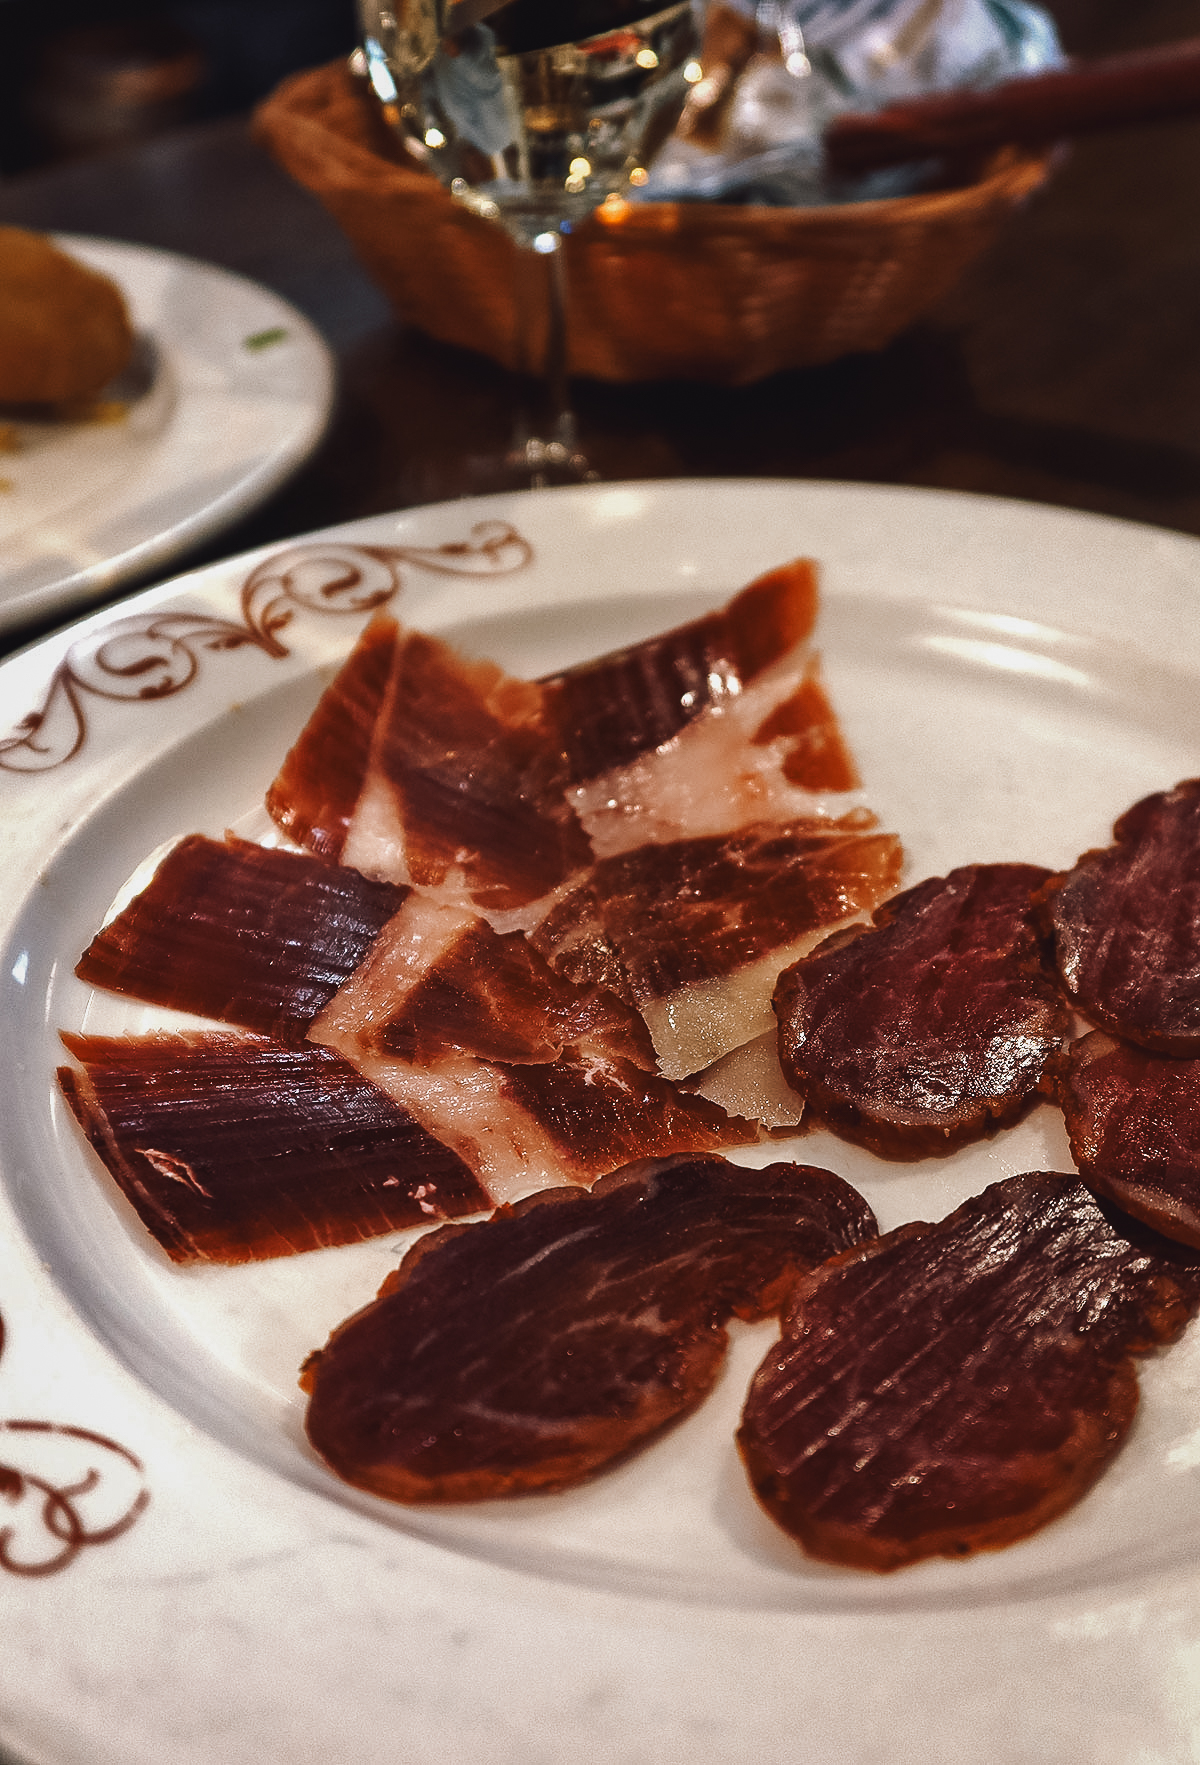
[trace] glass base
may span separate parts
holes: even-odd
[[[528,487],[537,489],[555,485],[594,482],[600,478],[575,440],[573,421],[561,423],[554,439],[518,434],[504,462],[505,468]]]

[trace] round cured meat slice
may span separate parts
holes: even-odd
[[[1058,967],[1071,999],[1095,1025],[1154,1051],[1184,1056],[1200,1056],[1200,780],[1193,779],[1139,801],[1115,822],[1113,845],[1084,853],[1072,870],[1051,878],[1042,894],[1042,913],[1053,936]]]
[[[694,1407],[710,1389],[724,1357],[727,1319],[777,1311],[800,1273],[875,1232],[873,1216],[863,1199],[839,1178],[815,1168],[781,1164],[757,1172],[714,1158],[679,1158],[635,1163],[601,1180],[590,1193],[572,1187],[543,1191],[468,1229],[439,1231],[420,1241],[369,1307],[343,1324],[306,1366],[301,1382],[310,1393],[306,1427],[316,1449],[346,1481],[388,1498],[409,1503],[473,1500],[564,1486],[600,1469]]]
[[[1065,1510],[1086,1491],[1119,1448],[1132,1422],[1139,1394],[1133,1356],[1176,1338],[1200,1302],[1200,1256],[1106,1210],[1077,1177],[1039,1171],[998,1182],[936,1225],[914,1222],[832,1261],[798,1283],[783,1332],[754,1377],[738,1442],[753,1488],[767,1510],[812,1556],[841,1565],[888,1571],[937,1555],[956,1557],[1022,1539]]]
[[[1065,1116],[1073,1158],[1087,1183],[1126,1211],[1171,1238],[1200,1249],[1200,1060],[1161,1056],[1095,1031],[1072,1044],[1050,1075],[1050,1087]]]
[[[1047,1062],[1067,1034],[1071,1018],[1043,949],[1031,900],[1049,873],[1023,863],[966,866],[895,896],[876,911],[873,922],[838,933],[780,974],[774,997],[781,1066],[788,1083],[806,1100],[807,1117],[887,1158],[908,1159],[944,1154],[1014,1118],[1035,1094]]]

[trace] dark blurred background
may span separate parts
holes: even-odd
[[[355,0],[0,0],[0,177],[88,155],[209,118],[246,112],[289,73],[347,53],[355,42]],[[1138,0],[1045,0],[1070,51],[1117,46]],[[1200,17],[1197,0],[1183,0],[1182,10]]]
[[[347,53],[355,41],[355,0],[71,0],[0,0],[0,176],[88,154],[207,118],[246,111],[288,73]]]

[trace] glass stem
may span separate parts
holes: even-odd
[[[561,233],[555,231],[540,237],[554,242],[552,248],[543,250],[546,272],[547,298],[547,328],[545,348],[544,377],[548,400],[552,438],[573,450],[576,439],[576,423],[570,400],[567,372],[567,325],[565,259]]]
[[[578,447],[576,418],[571,407],[567,368],[568,352],[566,284],[562,234],[549,228],[538,235],[525,259],[537,258],[545,292],[546,330],[540,354],[536,348],[531,317],[537,306],[532,300],[518,299],[519,348],[522,370],[537,383],[536,416],[525,412],[518,418],[511,458],[517,466],[529,469],[531,488],[541,488],[551,483],[578,482],[594,476]]]

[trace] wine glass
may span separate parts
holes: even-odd
[[[549,322],[540,362],[535,360],[528,304],[517,291],[521,365],[538,375],[550,418],[540,435],[522,420],[507,461],[512,481],[534,486],[596,477],[578,443],[567,391],[567,336],[562,237],[600,205],[647,181],[646,165],[675,126],[690,87],[701,80],[695,0],[525,0],[358,0],[365,71],[406,156],[436,175],[456,200],[498,225],[545,267]]]

